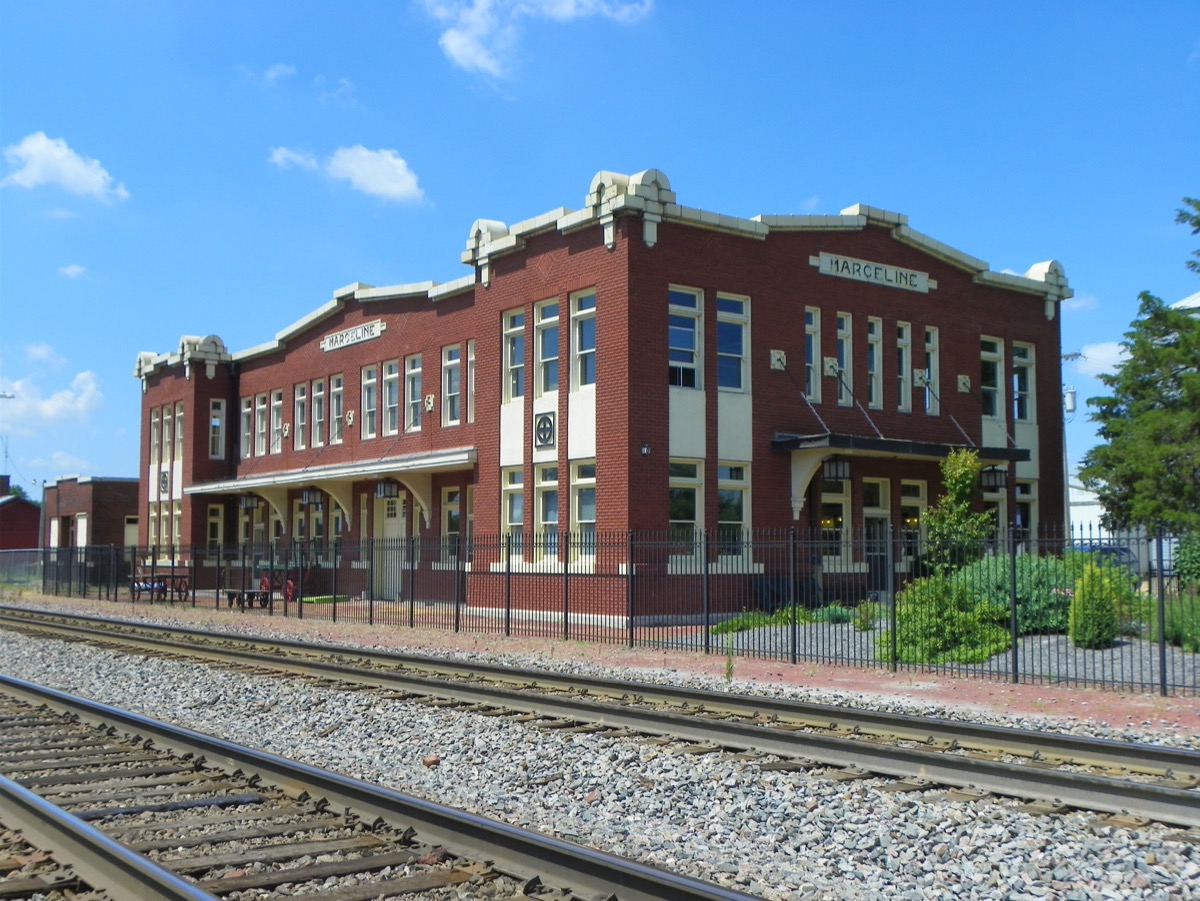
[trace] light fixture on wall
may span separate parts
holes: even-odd
[[[246,493],[239,496],[239,508],[243,510],[250,510],[258,507],[260,499],[256,494]]]
[[[850,465],[849,460],[835,457],[825,460],[823,466],[823,479],[830,481],[845,481],[850,479]]]
[[[640,449],[641,455],[645,456],[649,455],[651,451],[651,447],[649,442],[643,442]]]
[[[1007,469],[1002,467],[991,467],[982,470],[980,477],[982,489],[986,492],[991,492],[1002,491],[1007,487],[1008,475]]]
[[[387,479],[383,479],[376,482],[375,498],[380,499],[398,498],[399,494],[399,483],[393,480]]]
[[[316,489],[304,489],[301,493],[301,504],[307,506],[320,505],[322,498],[322,492]]]

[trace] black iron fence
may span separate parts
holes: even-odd
[[[893,534],[883,525],[863,535],[725,530],[659,533],[570,533],[457,536],[449,540],[409,539],[215,547],[93,547],[0,553],[0,589],[148,604],[173,604],[376,625],[555,638],[697,651],[734,658],[746,656],[969,674],[1021,682],[1089,684],[1169,694],[1200,694],[1200,536],[1084,534],[1036,538],[1018,530],[975,545],[934,546],[913,534]]]

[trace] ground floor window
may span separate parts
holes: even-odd
[[[461,536],[462,509],[460,488],[445,488],[442,493],[441,516],[442,562],[447,563],[455,563],[458,558],[458,549]]]
[[[513,559],[520,559],[523,552],[524,502],[524,475],[522,467],[501,470],[503,534],[507,536]]]
[[[543,558],[556,559],[558,555],[558,467],[544,466],[536,468],[536,507],[539,556]]]
[[[572,527],[578,535],[578,556],[591,557],[595,556],[596,533],[596,465],[594,461],[582,461],[572,465]]]
[[[718,486],[717,495],[717,528],[718,554],[725,556],[742,556],[745,549],[744,545],[745,531],[749,526],[748,495],[749,488],[748,467],[744,464],[719,463],[717,469]]]
[[[824,480],[822,484],[821,515],[821,552],[823,557],[837,560],[850,559],[849,547],[850,533],[850,484],[848,480]]]

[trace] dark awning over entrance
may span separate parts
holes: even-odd
[[[977,447],[931,442],[923,442],[848,434],[830,433],[811,435],[777,433],[772,440],[773,448],[783,451],[808,450],[824,450],[828,452],[856,452],[865,456],[898,457],[933,459],[943,459],[956,450],[970,450],[976,452],[983,463],[1004,463],[1030,460],[1030,451],[1025,448]]]

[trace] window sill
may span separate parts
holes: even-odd
[[[555,574],[562,575],[564,571],[563,563],[557,560],[527,561],[514,559],[506,563],[502,562],[490,564],[490,572],[494,574]],[[595,574],[595,561],[590,559],[572,561],[566,568],[566,574]]]

